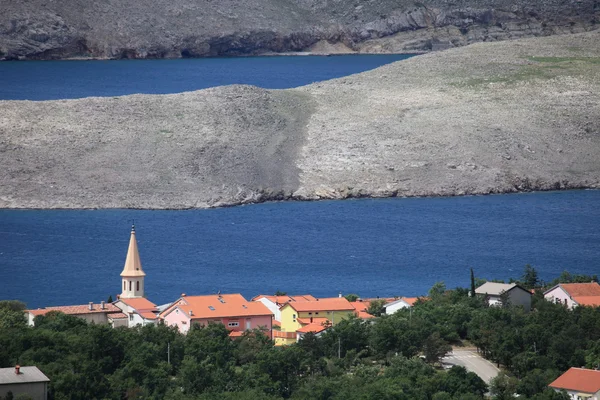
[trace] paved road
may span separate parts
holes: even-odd
[[[495,365],[481,357],[477,352],[466,350],[455,350],[442,359],[443,365],[451,367],[453,365],[464,366],[467,370],[475,373],[487,383],[499,373],[499,369]]]

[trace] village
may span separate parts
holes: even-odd
[[[162,324],[176,328],[181,334],[187,334],[194,325],[222,324],[227,330],[232,341],[256,330],[262,331],[276,346],[287,346],[300,342],[307,335],[318,337],[341,322],[353,318],[367,323],[381,315],[390,315],[402,310],[411,310],[416,304],[430,301],[428,296],[360,299],[355,295],[326,298],[317,298],[309,294],[291,295],[284,293],[260,294],[247,301],[240,293],[192,294],[181,294],[179,298],[168,304],[157,305],[146,297],[145,276],[137,243],[135,227],[132,228],[124,267],[120,275],[122,281],[121,292],[113,302],[102,301],[79,305],[51,306],[25,311],[28,326],[35,326],[37,318],[52,313],[61,313],[82,319],[90,323],[108,325],[113,328],[142,326]],[[49,379],[34,365],[0,369],[0,400],[9,393],[26,393],[33,398],[47,399]],[[548,386],[556,391],[565,391],[573,399],[600,400],[600,371],[574,365]],[[559,304],[570,310],[580,306],[600,307],[600,285],[596,282],[582,283],[562,283],[544,290],[543,295],[548,302]],[[525,313],[532,310],[532,297],[535,291],[514,283],[485,282],[474,290],[475,295],[483,297],[489,306],[502,306],[508,304],[521,308]]]

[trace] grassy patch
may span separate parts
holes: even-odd
[[[568,63],[581,62],[595,64],[600,64],[600,57],[527,57],[528,60],[540,63]]]

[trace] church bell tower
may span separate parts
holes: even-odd
[[[132,225],[130,240],[124,268],[120,275],[122,278],[122,292],[119,298],[138,298],[144,296],[144,280],[145,274],[142,268],[135,233],[135,226]]]

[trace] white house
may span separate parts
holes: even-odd
[[[29,326],[34,326],[34,317],[41,315],[45,315],[51,311],[55,311],[70,315],[86,320],[87,322],[99,324],[108,323],[110,318],[120,313],[120,309],[109,303],[102,302],[98,303],[100,304],[91,302],[86,305],[79,305],[63,306],[47,307],[40,309],[27,310],[25,311]]]
[[[574,307],[583,305],[588,306],[600,306],[600,285],[594,281],[590,283],[579,283],[559,284],[544,292],[544,298],[547,300],[552,302],[566,305],[569,309],[573,309]]]
[[[574,368],[572,367],[548,386],[558,392],[563,390],[566,391],[572,400],[600,400],[600,371],[581,368]]]
[[[486,297],[489,305],[500,305],[502,301],[502,296],[506,295],[510,305],[517,306],[522,306],[526,311],[530,311],[531,307],[531,301],[532,293],[526,289],[515,283],[508,284],[491,282],[487,282],[475,289],[475,293]]]
[[[401,297],[400,299],[396,300],[384,305],[385,314],[394,314],[399,310],[405,308],[412,308],[419,297],[406,298],[408,297]]]
[[[284,305],[293,302],[314,301],[318,300],[311,295],[297,295],[291,296],[285,295],[281,296],[265,295],[259,295],[252,298],[252,301],[259,302],[263,304],[272,312],[274,316],[274,320],[280,322],[281,320],[281,313],[280,308]]]

